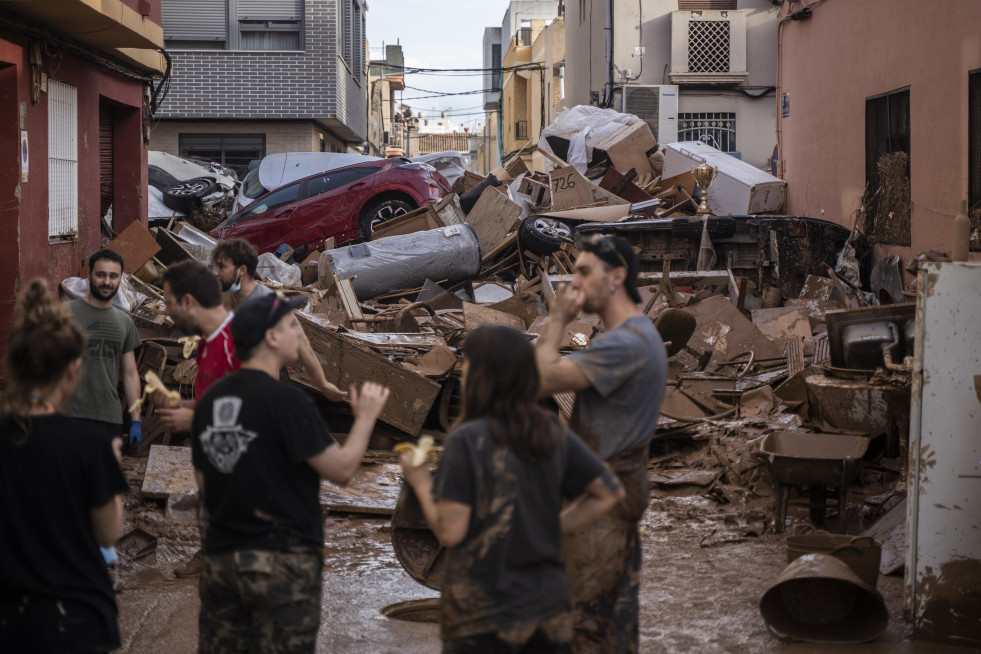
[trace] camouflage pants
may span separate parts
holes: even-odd
[[[241,550],[213,555],[205,555],[199,586],[201,605],[199,620],[199,650],[201,654],[234,652],[271,654],[313,653],[315,649],[321,614],[321,574],[323,563],[321,553]]]
[[[642,556],[637,524],[649,504],[649,483],[646,473],[646,447],[643,452],[608,461],[609,466],[618,477],[626,493],[624,500],[594,523],[577,532],[567,535],[563,541],[563,553],[571,579],[575,619],[573,650],[576,654],[608,654],[615,653],[636,654],[639,642],[639,590]]]
[[[573,654],[571,645],[573,626],[573,613],[567,611],[538,622],[498,632],[445,640],[443,644],[443,654]]]

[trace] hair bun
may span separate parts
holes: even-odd
[[[59,330],[67,321],[74,319],[72,313],[67,307],[53,297],[44,279],[37,278],[30,281],[20,295],[14,317],[14,328],[20,328],[31,329],[42,328]]]

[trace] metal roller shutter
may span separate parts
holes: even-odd
[[[303,20],[303,0],[237,0],[237,12],[239,20]]]
[[[113,151],[113,109],[111,105],[100,103],[99,124],[100,213],[100,218],[105,215],[109,208],[113,204],[114,182]]]
[[[166,40],[192,41],[225,41],[227,37],[227,0],[167,0],[161,6],[164,35]]]

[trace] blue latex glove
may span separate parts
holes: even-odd
[[[132,421],[129,433],[129,446],[132,448],[138,448],[142,443],[142,419],[137,419]]]

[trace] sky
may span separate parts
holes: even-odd
[[[501,25],[509,0],[367,0],[366,29],[368,43],[374,58],[377,48],[397,43],[402,46],[406,66],[445,69],[482,68],[482,40],[485,27]],[[483,96],[479,94],[426,98],[415,100],[409,98],[435,95],[426,92],[407,89],[402,93],[404,102],[431,115],[438,115],[440,111],[449,109],[455,122],[472,127],[483,120]],[[411,74],[406,77],[406,86],[444,93],[482,90],[483,84],[482,75],[475,73],[466,76],[439,74]]]

